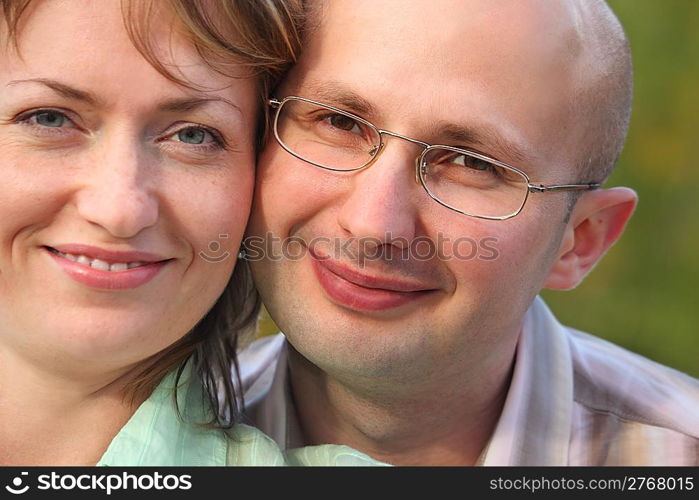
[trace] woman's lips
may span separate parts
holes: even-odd
[[[395,308],[424,297],[437,289],[416,282],[365,274],[357,271],[330,259],[325,259],[311,253],[311,262],[318,281],[325,292],[333,301],[351,309],[369,311],[377,311]]]
[[[92,288],[113,290],[132,289],[143,285],[153,279],[171,259],[161,258],[155,254],[143,252],[116,252],[85,245],[63,245],[55,247],[44,247],[47,252],[69,277],[81,284]]]

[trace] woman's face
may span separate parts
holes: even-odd
[[[230,277],[249,212],[254,176],[254,135],[257,103],[255,81],[250,78],[227,79],[208,68],[184,39],[170,31],[167,12],[157,17],[162,31],[151,33],[167,68],[207,90],[194,90],[175,84],[157,72],[133,46],[124,27],[119,0],[94,2],[63,0],[59,2],[34,2],[24,15],[18,40],[19,53],[6,43],[8,34],[0,32],[0,281],[0,349],[46,363],[72,361],[109,370],[137,363],[183,337],[216,301]]]

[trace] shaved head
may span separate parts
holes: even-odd
[[[631,114],[633,83],[632,61],[627,37],[619,21],[605,0],[562,0],[553,5],[549,0],[519,0],[521,18],[515,18],[511,23],[530,22],[532,36],[541,29],[557,30],[565,40],[566,53],[552,53],[551,57],[563,58],[565,63],[573,65],[576,80],[565,116],[567,120],[575,121],[578,126],[574,128],[561,122],[561,134],[567,135],[556,139],[569,153],[568,158],[571,171],[576,172],[572,181],[589,182],[602,182],[610,175],[623,148],[627,133]],[[317,32],[331,3],[315,1],[307,2],[308,14],[305,43]],[[536,17],[538,12],[550,11],[556,9],[555,26],[542,26],[547,21],[531,23],[531,18]],[[499,2],[489,2],[493,11],[499,9]],[[572,192],[570,196],[572,205],[578,193]],[[531,41],[520,39],[522,44],[531,45]],[[333,43],[342,43],[340,38]],[[389,22],[382,18],[380,22]]]
[[[573,106],[583,125],[582,149],[578,166],[582,181],[602,181],[609,176],[621,152],[625,141],[631,115],[633,80],[631,55],[627,38],[621,25],[607,4],[602,0],[580,0],[575,3],[575,8],[578,15],[581,36],[585,49],[584,55],[581,59],[580,74],[581,85]]]

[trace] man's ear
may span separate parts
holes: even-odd
[[[572,211],[559,248],[557,257],[544,284],[546,288],[563,290],[575,288],[606,252],[621,236],[637,204],[638,196],[631,188],[616,187],[588,192],[582,195],[578,200]]]

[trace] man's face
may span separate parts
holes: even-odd
[[[299,352],[326,371],[346,376],[401,377],[414,383],[429,375],[439,376],[479,365],[479,377],[511,355],[524,313],[545,282],[564,229],[566,194],[532,194],[520,215],[505,221],[475,219],[436,204],[415,180],[415,158],[422,150],[421,146],[385,135],[385,148],[372,166],[355,172],[335,172],[321,169],[291,156],[272,138],[260,155],[255,203],[249,234],[293,241],[282,258],[280,253],[251,263],[266,308]],[[429,143],[466,147],[523,169],[535,183],[568,183],[577,181],[571,160],[573,124],[567,104],[574,89],[574,71],[568,55],[577,51],[575,34],[554,20],[565,15],[562,5],[545,2],[502,1],[376,2],[368,1],[334,1],[324,7],[320,28],[310,36],[301,59],[277,91],[276,98],[294,95],[317,100],[362,116],[379,127]],[[441,256],[430,255],[424,240],[435,242]]]

